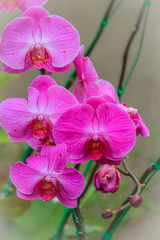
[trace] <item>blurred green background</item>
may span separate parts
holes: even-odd
[[[160,7],[160,1],[154,0],[151,7],[141,56],[134,73],[124,95],[122,101],[127,102],[128,106],[137,107],[141,116],[151,132],[151,136],[145,139],[138,135],[136,146],[129,155],[128,163],[135,174],[139,177],[149,164],[155,161],[160,155],[159,144],[160,146],[160,112],[159,107],[160,99],[159,88],[160,90],[159,64],[160,52],[159,48],[160,36],[160,29],[157,24],[160,19],[159,11]],[[64,211],[63,206],[59,203],[44,203],[40,201],[29,202],[18,199],[15,193],[12,197],[0,200],[0,213],[1,217],[0,230],[0,239],[5,240],[15,239],[16,240],[47,240],[51,238],[56,231]],[[124,0],[119,9],[110,21],[96,47],[91,55],[91,59],[95,67],[100,78],[110,81],[117,88],[122,62],[122,58],[125,47],[140,10],[143,1],[135,0],[134,1]],[[151,239],[155,240],[159,240],[160,208],[160,176],[157,174],[148,186],[143,194],[144,201],[141,208],[131,210],[112,239],[118,240],[127,239],[133,240],[138,239],[147,240]],[[110,1],[100,0],[83,0],[79,1],[75,0],[49,0],[45,7],[53,14],[60,15],[72,22],[79,32],[81,39],[81,44],[88,46],[98,27],[101,19]],[[131,180],[122,176],[122,183],[118,192],[114,194],[102,194],[96,192],[92,186],[81,208],[88,235],[88,240],[97,240],[101,234],[109,224],[110,220],[105,220],[101,218],[101,214],[104,209],[109,208],[113,209],[118,207],[124,199],[132,190],[134,186]],[[2,72],[0,72],[0,101],[13,97],[27,97],[27,87],[39,73],[33,69],[28,72],[10,77]],[[19,161],[26,147],[26,143],[18,143],[8,142],[7,136],[0,131],[0,189],[4,186],[8,178],[8,173],[10,164]],[[20,10],[16,10],[11,13],[0,12],[0,31],[2,34],[3,29],[8,22],[21,15]],[[140,38],[140,32],[136,37],[130,52],[128,65],[128,69],[130,69],[136,54]],[[75,239],[75,228],[71,219],[66,226],[65,231],[64,240],[68,240]],[[51,75],[62,86],[70,72],[69,72]]]

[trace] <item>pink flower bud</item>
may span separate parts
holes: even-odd
[[[132,206],[136,208],[138,208],[141,204],[143,200],[142,197],[137,194],[135,195],[133,195],[130,199],[130,201],[129,201]]]
[[[109,192],[113,193],[117,191],[119,187],[121,180],[120,174],[119,173],[117,169],[113,166],[106,164],[104,165],[102,165],[97,171],[94,176],[94,185],[96,189],[102,193],[106,193]]]
[[[105,220],[106,219],[113,217],[113,212],[109,209],[107,209],[105,210],[104,211],[102,214],[102,216]]]

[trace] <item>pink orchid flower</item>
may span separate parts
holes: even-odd
[[[4,11],[10,12],[14,10],[14,9],[18,7],[19,8],[23,11],[27,9],[28,8],[35,6],[42,6],[49,0],[1,0],[0,3],[0,11],[2,10],[6,10]]]
[[[120,103],[119,100],[118,96],[114,87],[112,84],[104,80],[99,80],[98,83],[99,89],[99,93],[97,94],[104,98],[107,102],[111,102],[116,104],[129,114],[130,117],[134,123],[136,128],[136,133],[137,135],[141,134],[144,137],[148,137],[150,134],[149,130],[145,124],[144,123],[142,119],[139,114],[137,109],[133,108],[132,107],[128,108],[126,103]]]
[[[38,140],[43,146],[46,141],[53,142],[53,136],[52,134],[55,123],[62,113],[66,111],[70,107],[78,103],[74,96],[66,89],[60,86],[57,86],[55,81],[51,77],[47,76],[39,76],[33,81],[31,85],[28,89],[28,102],[26,99],[16,98],[7,99],[0,104],[0,123],[3,129],[7,132],[9,137],[11,140],[20,142],[23,141],[27,141],[33,147]]]
[[[100,191],[102,193],[109,193],[107,192],[115,193],[118,189],[121,181],[121,177],[119,171],[113,166],[107,165],[109,164],[104,164],[98,169],[94,175],[94,185],[97,191]]]
[[[40,199],[44,201],[50,201],[56,196],[61,203],[70,208],[75,208],[77,205],[77,199],[82,193],[84,189],[85,184],[83,175],[73,168],[65,168],[67,164],[68,158],[67,148],[65,144],[59,144],[59,145],[51,147],[45,145],[42,150],[41,154],[36,154],[26,159],[27,165],[21,162],[16,163],[11,165],[10,170],[10,178],[14,185],[17,189],[17,194],[20,198],[29,200],[36,199]]]
[[[87,100],[84,104],[74,106],[65,112],[58,120],[55,125],[54,132],[54,139],[56,144],[63,142],[67,144],[68,150],[72,163],[80,163],[91,159],[101,164],[108,163],[106,164],[116,165],[120,164],[121,158],[131,151],[135,144],[136,138],[136,134],[135,127],[132,121],[127,113],[116,104],[108,103],[102,98],[98,97],[92,97]]]
[[[77,55],[80,44],[80,40],[79,35],[77,31],[71,23],[59,16],[54,15],[50,16],[48,12],[41,7],[32,7],[25,11],[21,17],[14,20],[7,25],[3,31],[0,46],[0,60],[4,63],[3,68],[4,71],[10,73],[17,73],[24,72],[28,70],[32,67],[39,69],[45,69],[50,72],[62,72],[68,70],[71,66],[71,62]]]
[[[89,57],[83,57],[84,50],[84,46],[82,45],[77,56],[74,61],[75,68],[77,72],[78,76],[77,82],[75,85],[74,94],[77,99],[80,103],[83,103],[87,98],[98,95],[98,86],[97,84],[98,76],[92,63]]]

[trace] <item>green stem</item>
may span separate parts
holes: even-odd
[[[126,48],[124,56],[122,69],[120,78],[119,83],[119,85],[117,90],[120,100],[123,95],[126,88],[131,78],[137,64],[140,57],[141,52],[142,50],[145,33],[148,20],[149,12],[150,6],[149,8],[150,1],[146,1],[147,4],[148,2],[148,5],[143,4],[140,14],[139,19],[136,25],[134,30],[133,28],[133,31]],[[146,7],[147,6],[147,10],[146,10],[144,22],[142,30],[142,32],[139,45],[137,54],[134,61],[133,65],[132,65],[128,75],[127,76],[124,82],[123,84],[123,82],[126,70],[127,63],[129,50],[130,50],[131,44],[136,34],[139,29],[140,24],[142,19],[143,14]]]
[[[51,239],[54,240],[61,240],[62,239],[63,229],[65,225],[65,224],[70,216],[70,211],[65,211],[64,215],[58,229],[56,235]]]
[[[108,24],[109,20],[111,19],[118,9],[123,1],[124,0],[120,0],[115,6],[111,12],[111,10],[116,0],[112,0],[109,5],[103,18],[101,21],[99,28],[96,33],[93,39],[86,50],[84,54],[84,56],[89,56],[94,48],[99,39],[103,32],[105,28]],[[69,76],[64,86],[64,87],[68,89],[72,84],[77,75],[76,70],[73,70]]]
[[[134,71],[141,54],[144,40],[145,33],[148,20],[149,13],[149,9],[150,9],[148,6],[146,13],[144,23],[141,37],[139,46],[137,54],[133,64],[130,71],[129,72],[129,73],[123,85],[123,89],[125,89],[127,86],[129,82]]]
[[[116,230],[130,209],[131,207],[130,205],[129,207],[124,210],[125,211],[120,212],[116,215],[114,219],[107,230],[104,234],[104,236],[100,239],[103,240],[108,239],[105,236],[106,232],[111,238],[109,239],[111,239],[113,234]],[[156,168],[156,165],[160,166],[160,159],[159,159],[146,170],[142,176],[140,180],[140,183],[145,185],[141,190],[140,195],[144,191],[148,184],[151,180],[157,171],[159,171],[159,168]],[[129,198],[128,198],[122,203],[121,207],[122,206],[128,202]],[[129,195],[134,195],[137,190],[137,186],[132,193]]]

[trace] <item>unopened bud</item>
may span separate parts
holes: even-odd
[[[133,195],[130,199],[129,201],[132,206],[136,208],[140,206],[143,200],[142,197],[137,194],[135,195]]]
[[[113,217],[113,213],[110,209],[106,209],[102,214],[102,216],[105,220],[106,219]]]
[[[106,164],[104,164],[97,170],[94,176],[94,185],[96,189],[102,193],[107,193],[109,192],[114,193],[118,190],[121,180],[121,178],[118,170],[113,166]]]

